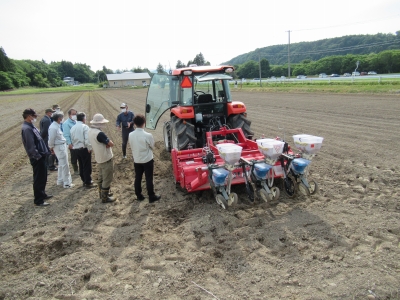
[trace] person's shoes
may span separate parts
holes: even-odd
[[[97,186],[97,184],[93,182],[89,183],[85,183],[82,185],[86,188],[90,188],[89,189]]]
[[[124,156],[123,155],[123,159],[126,159],[128,157]]]
[[[68,185],[64,185],[64,188],[69,189],[67,188],[71,188],[75,186],[75,184],[72,184],[72,183]]]
[[[40,207],[49,206],[50,204],[46,202],[42,202],[44,203],[36,204],[35,205],[35,206]]]
[[[50,194],[47,194],[45,198],[46,200],[51,198],[54,196]]]
[[[146,198],[141,194],[139,195],[137,195],[137,199],[138,201],[142,201]]]
[[[116,201],[116,199],[112,197],[109,196],[109,188],[105,189],[102,188],[101,191],[101,197],[102,203],[110,203]]]
[[[161,196],[159,195],[154,195],[149,198],[149,203],[153,203],[159,200],[160,200]]]
[[[51,171],[58,171],[58,168],[56,166],[55,168],[49,169]]]

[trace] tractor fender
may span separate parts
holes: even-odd
[[[194,108],[191,106],[182,106],[184,107],[179,106],[171,109],[171,115],[174,115],[180,119],[194,119]]]
[[[233,114],[238,114],[245,113],[246,111],[246,107],[243,102],[235,101],[234,101],[230,103],[227,103],[227,107],[228,115],[229,116]]]

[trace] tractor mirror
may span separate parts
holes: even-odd
[[[150,104],[147,104],[146,107],[146,113],[149,113],[151,109],[151,108]]]

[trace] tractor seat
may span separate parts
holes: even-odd
[[[197,103],[200,104],[210,103],[213,102],[213,98],[211,94],[200,94],[198,97]]]

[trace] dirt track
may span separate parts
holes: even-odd
[[[93,92],[0,97],[0,145],[1,195],[3,200],[0,206],[0,299],[213,299],[212,293],[217,299],[367,299],[400,299],[400,293],[400,175],[400,142],[398,137],[400,108],[399,96],[287,94],[233,92],[234,99],[245,101],[256,139],[263,134],[267,137],[284,136],[291,143],[293,134],[306,133],[324,137],[323,149],[311,164],[311,175],[320,185],[320,194],[310,197],[287,198],[282,194],[278,202],[249,204],[242,188],[234,187],[239,196],[239,204],[226,211],[218,207],[210,192],[187,194],[174,186],[169,155],[163,150],[161,125],[152,133],[157,141],[155,181],[156,189],[163,197],[157,204],[140,203],[133,200],[133,162],[121,160],[121,138],[114,125],[120,103],[125,101],[134,113],[143,113],[147,89],[136,90],[108,90]],[[56,196],[51,200],[51,207],[34,208],[31,183],[32,172],[20,139],[23,108],[32,107],[40,111],[57,102],[66,112],[71,106],[90,115],[101,111],[111,122],[105,131],[115,143],[115,181],[111,187],[120,200],[112,205],[101,205],[96,191],[87,191],[80,187],[80,179],[74,176],[75,189],[69,191],[56,186],[56,174],[50,174],[47,190]]]

